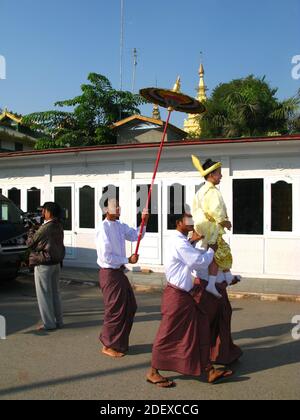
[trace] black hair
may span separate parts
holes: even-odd
[[[190,215],[191,211],[190,206],[186,204],[184,206],[183,212],[180,214],[174,215],[174,219],[177,227],[180,222],[183,222],[184,218],[188,215]]]
[[[62,210],[60,206],[57,203],[53,202],[47,202],[41,207],[44,209],[50,212],[51,215],[55,218],[56,218],[60,219],[62,216]]]
[[[219,162],[215,162],[210,159],[207,159],[203,165],[203,167],[204,171],[210,168]],[[210,174],[209,174],[204,178],[207,180]]]

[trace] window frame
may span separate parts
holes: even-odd
[[[28,207],[28,201],[29,203],[28,196],[28,192],[33,191],[35,188],[35,191],[39,191],[40,195],[40,205],[38,206],[42,206],[44,204],[43,201],[43,197],[42,199],[43,194],[43,190],[42,190],[41,186],[37,185],[33,185],[30,187],[26,187],[26,211],[29,212]],[[37,211],[37,210],[38,209],[34,210]]]
[[[300,236],[300,218],[296,216],[300,214],[300,200],[297,201],[297,197],[300,197],[300,176],[295,175],[291,176],[280,175],[274,176],[268,176],[264,177],[247,174],[247,176],[235,176],[231,177],[231,201],[232,199],[231,221],[233,221],[233,180],[254,179],[263,179],[264,185],[264,207],[263,211],[264,217],[264,231],[262,235],[258,234],[236,234],[232,232],[229,233],[230,236],[237,237],[266,238],[295,238]],[[293,185],[292,193],[293,195],[293,232],[275,231],[271,231],[271,185],[281,181],[286,182]]]
[[[300,177],[282,175],[278,176],[267,177],[265,180],[265,235],[272,238],[277,237],[287,238],[291,238],[299,236],[300,230],[300,225],[299,221],[297,217],[300,213],[300,202],[296,200],[300,193]],[[292,185],[292,214],[293,222],[292,231],[271,231],[272,223],[271,188],[272,185],[279,182],[285,182]]]
[[[101,180],[101,181],[97,183],[96,196],[95,206],[96,210],[96,230],[99,224],[99,223],[103,221],[103,215],[102,210],[100,206],[100,203],[102,199],[103,195],[103,189],[110,186],[114,186],[115,188],[119,190],[119,198],[121,209],[121,221],[122,219],[122,187],[120,182],[118,181],[113,180],[109,181],[109,180],[105,181]]]
[[[133,183],[133,188],[132,192],[133,200],[134,212],[133,210],[134,218],[133,225],[136,229],[140,227],[141,223],[138,226],[137,221],[137,197],[138,199],[137,187],[146,186],[151,186],[151,181],[140,182],[140,180],[135,180],[137,182]],[[159,235],[161,231],[161,224],[162,220],[161,211],[161,183],[157,181],[154,184],[153,189],[156,188],[157,190],[157,206],[158,210],[157,217],[157,232],[153,232],[147,231],[146,234],[149,235]],[[151,200],[153,200],[153,191],[152,193]]]
[[[234,228],[233,226],[231,231],[226,230],[226,232],[229,236],[240,237],[263,238],[265,235],[266,213],[265,212],[266,207],[265,202],[265,197],[266,193],[265,186],[265,178],[261,177],[253,176],[245,176],[243,177],[232,177],[231,180],[231,212],[228,211],[229,220],[233,223],[234,217],[233,210],[234,212],[234,198],[233,194],[234,190],[233,185],[234,185],[234,181],[239,180],[243,181],[244,180],[262,180],[263,182],[264,205],[263,214],[263,232],[262,234],[258,233],[254,234],[244,233],[234,233]],[[228,203],[224,202],[228,210],[229,207]]]
[[[71,203],[72,211],[71,226],[71,230],[68,230],[64,229],[65,235],[67,234],[71,234],[76,233],[76,221],[77,219],[75,194],[76,190],[76,185],[75,187],[74,183],[70,183],[66,182],[67,183],[55,183],[51,186],[51,190],[52,200],[54,203],[55,199],[55,188],[71,188]]]
[[[76,232],[83,233],[90,233],[95,231],[97,227],[97,199],[98,195],[97,190],[97,183],[91,182],[87,182],[83,183],[76,183],[75,190],[75,228]],[[95,223],[94,228],[81,228],[80,225],[80,189],[84,188],[85,187],[89,187],[94,189],[94,221]]]
[[[165,228],[166,232],[170,233],[176,231],[176,226],[172,229],[169,228],[169,212],[170,200],[169,194],[171,190],[171,188],[177,186],[177,185],[182,187],[184,196],[183,197],[184,199],[182,204],[184,205],[187,204],[187,192],[188,188],[186,183],[183,180],[179,179],[180,180],[175,180],[172,182],[168,182],[166,185],[166,190],[165,205],[164,210],[166,211],[166,215],[164,215],[165,221]]]

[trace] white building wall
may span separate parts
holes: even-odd
[[[265,194],[268,195],[268,187],[274,180],[285,179],[293,183],[294,217],[294,229],[292,233],[270,232],[269,222],[270,203],[265,199],[265,223],[263,235],[226,235],[226,239],[230,242],[234,258],[234,271],[249,277],[281,278],[300,279],[300,193],[300,154],[295,152],[295,146],[282,150],[270,145],[247,146],[235,145],[226,146],[227,154],[218,145],[207,146],[199,151],[199,147],[179,148],[170,148],[164,152],[157,176],[157,182],[159,193],[159,233],[148,233],[142,243],[140,253],[142,266],[149,266],[156,270],[163,271],[164,250],[170,233],[166,227],[167,187],[175,183],[181,183],[186,187],[186,201],[191,205],[196,186],[203,181],[192,166],[190,155],[195,154],[201,157],[203,161],[208,157],[223,161],[223,176],[221,190],[228,207],[228,214],[232,218],[233,207],[232,198],[232,179],[263,178],[265,185]],[[27,207],[27,190],[35,187],[41,190],[41,202],[53,200],[55,186],[70,186],[72,190],[73,216],[73,230],[65,233],[67,252],[66,265],[96,267],[95,229],[79,229],[79,189],[88,184],[95,189],[95,212],[96,224],[103,218],[98,204],[105,186],[112,184],[120,188],[120,200],[122,208],[122,220],[132,226],[136,225],[135,202],[136,185],[150,183],[157,149],[121,151],[117,150],[109,152],[77,153],[73,155],[53,155],[0,159],[0,186],[5,196],[11,188],[21,189],[21,208],[26,211]],[[128,256],[135,251],[135,246],[127,243]]]

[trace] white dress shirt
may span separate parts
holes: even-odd
[[[106,219],[98,225],[96,236],[96,242],[98,259],[97,260],[98,265],[102,268],[108,268],[117,269],[129,262],[126,256],[126,250],[125,241],[136,242],[138,239],[139,229],[130,228],[128,225],[124,224],[117,220],[114,222]],[[143,235],[144,236],[147,228],[144,228]]]
[[[193,281],[192,272],[195,270],[207,269],[213,260],[214,256],[214,251],[210,248],[207,252],[203,253],[193,247],[188,240],[188,238],[178,231],[176,230],[169,241],[167,255],[165,265],[165,269],[167,280],[169,283],[188,292],[193,288]]]

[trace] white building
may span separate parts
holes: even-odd
[[[191,162],[191,153],[199,156],[203,162],[208,156],[223,163],[223,178],[221,187],[234,228],[227,238],[231,245],[234,257],[234,271],[248,277],[300,279],[300,134],[295,136],[248,139],[170,142],[165,145],[154,191],[152,211],[158,213],[152,216],[150,229],[142,243],[140,254],[140,265],[162,270],[167,240],[173,227],[172,212],[174,205],[174,195],[191,204],[197,188],[203,181]],[[65,238],[67,249],[66,265],[96,267],[95,226],[103,218],[99,202],[103,208],[107,190],[117,192],[122,206],[122,220],[133,226],[138,224],[137,207],[142,209],[144,198],[140,198],[140,187],[149,185],[158,148],[157,143],[39,151],[0,154],[0,188],[3,194],[12,198],[24,211],[33,209],[45,201],[56,200],[66,209]],[[128,244],[128,255],[134,252],[134,246]]]

